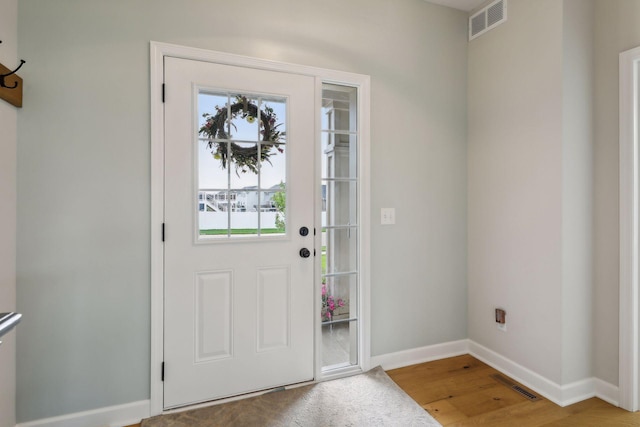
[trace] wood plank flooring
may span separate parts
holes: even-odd
[[[640,413],[631,413],[594,398],[563,408],[553,403],[518,384],[523,389],[538,396],[538,400],[532,401],[502,383],[491,377],[499,372],[469,355],[465,355],[387,371],[388,375],[406,392],[444,426],[499,426],[538,427],[580,426],[590,427],[640,426]]]
[[[569,427],[573,426],[588,427],[640,427],[640,412],[632,413],[613,406],[599,399],[594,398],[563,408],[538,395],[538,400],[532,401],[490,376],[501,373],[469,355],[464,355],[387,371],[388,375],[405,391],[445,427],[481,426],[512,427]],[[128,427],[140,427],[139,423]],[[537,394],[519,385],[525,390]]]

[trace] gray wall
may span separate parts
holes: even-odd
[[[18,421],[26,421],[141,400],[149,398],[149,229],[150,217],[149,80],[148,41],[152,40],[372,75],[372,99],[372,280],[372,355],[376,355],[466,338],[466,14],[417,0],[357,0],[345,1],[277,0],[266,4],[248,1],[216,2],[197,0],[180,1],[22,0],[19,4],[19,54],[30,62],[23,75],[28,83],[18,127],[18,306],[25,314],[18,342]],[[396,207],[397,225],[380,227],[379,208]]]
[[[563,260],[562,255],[563,161],[563,81],[563,2],[556,0],[509,0],[508,21],[469,43],[468,146],[468,176],[469,338],[557,383],[562,381],[562,290]],[[493,315],[495,306],[507,311],[507,332],[496,329]]]
[[[619,53],[640,46],[640,0],[596,0],[595,17],[595,64],[594,177],[594,317],[593,321],[594,347],[594,376],[612,384],[618,384],[619,332],[619,150],[619,84],[618,79]]]
[[[0,312],[15,311],[16,307],[16,173],[17,108],[0,99]],[[16,331],[1,337],[3,342],[0,346],[0,427],[13,427],[15,423],[15,377]],[[9,68],[17,67],[17,11],[18,7],[17,0],[0,0],[0,52],[0,62]]]
[[[562,137],[562,289],[559,296],[562,302],[562,317],[561,321],[562,343],[561,355],[562,365],[561,385],[591,377],[592,367],[592,356],[593,234],[593,90],[594,81],[593,62],[594,0],[563,0],[563,18],[562,53],[563,67],[561,76],[563,85],[562,112],[563,125]]]
[[[618,382],[619,288],[619,248],[618,53],[640,45],[640,0],[509,0],[509,21],[469,44],[469,170],[469,301],[469,338],[562,385],[591,375],[615,386]],[[507,308],[508,333],[496,331],[491,316],[495,305]]]

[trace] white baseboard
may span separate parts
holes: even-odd
[[[612,404],[617,406],[618,388],[597,378],[589,378],[564,385],[560,385],[522,366],[475,342],[469,340],[469,354],[498,370],[518,382],[560,406],[564,407],[593,397],[597,397]]]
[[[465,339],[371,357],[370,366],[374,367],[380,365],[383,369],[388,370],[466,354],[471,355],[560,406],[566,406],[593,397],[597,397],[613,405],[618,406],[619,391],[617,387],[596,378],[589,378],[562,386],[528,369],[473,341]],[[121,427],[137,423],[150,416],[150,400],[137,402],[76,413],[18,424],[16,427]]]
[[[126,404],[102,408],[33,421],[17,424],[16,427],[121,427],[137,423],[142,419],[150,417],[150,400],[145,400]]]
[[[561,386],[536,373],[477,343],[469,341],[469,353],[473,356],[503,373],[511,378],[545,397],[555,403],[561,406],[566,406],[563,402],[563,391]]]
[[[426,362],[436,360],[462,355],[468,353],[468,340],[461,340],[428,346],[377,356],[372,356],[370,360],[370,366],[373,367],[380,365],[384,370],[388,370]]]
[[[595,388],[595,396],[601,399],[606,402],[618,407],[620,406],[619,397],[619,387],[606,382],[601,380],[597,378],[594,378]]]

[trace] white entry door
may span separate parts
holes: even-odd
[[[165,57],[165,181],[164,302],[164,409],[310,380],[314,378],[314,304],[313,299],[314,257],[314,106],[315,82],[313,77]]]

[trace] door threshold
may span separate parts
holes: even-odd
[[[209,400],[197,403],[192,403],[181,406],[169,408],[162,411],[162,415],[178,413],[218,405],[246,399],[263,395],[268,393],[272,393],[297,388],[318,383],[320,381],[312,380],[290,384],[283,386],[273,387],[227,397]]]
[[[328,367],[328,369],[323,368],[317,382],[329,381],[331,380],[349,377],[350,376],[358,375],[366,371],[360,366],[356,365],[349,365],[342,367]]]

